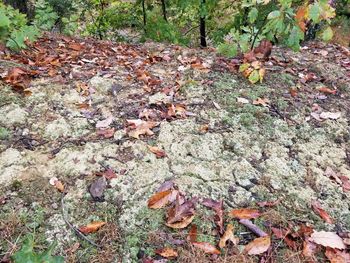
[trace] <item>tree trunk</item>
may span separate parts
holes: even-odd
[[[166,2],[165,1],[167,0],[161,0],[162,7],[163,17],[166,22],[167,22],[167,17],[166,6]]]
[[[207,47],[206,36],[206,17],[201,11],[200,18],[200,43],[201,47]],[[206,0],[201,0],[201,9],[205,6]]]
[[[31,1],[25,0],[3,0],[4,4],[9,5],[16,9],[17,9],[22,13],[26,14],[28,18],[28,19],[32,19],[34,16],[34,8],[30,2]]]

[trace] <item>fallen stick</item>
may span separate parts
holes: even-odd
[[[259,228],[259,227],[252,223],[252,221],[247,219],[242,219],[238,222],[240,223],[247,227],[247,228],[260,237],[264,237],[269,235],[268,234]]]

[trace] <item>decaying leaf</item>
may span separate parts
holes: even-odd
[[[245,246],[244,250],[247,254],[252,255],[256,255],[261,254],[267,251],[269,248],[271,244],[271,240],[269,236],[264,236],[266,237],[260,237],[255,239]]]
[[[102,201],[103,199],[104,192],[107,186],[107,182],[105,177],[104,176],[99,178],[92,183],[89,188],[89,191],[92,197],[95,201]]]
[[[324,112],[320,113],[319,117],[322,119],[331,119],[335,120],[341,117],[341,112]]]
[[[181,221],[173,223],[166,223],[166,227],[167,226],[174,229],[181,229],[185,228],[190,224],[191,224],[194,218],[194,215],[190,216],[188,216],[183,218]]]
[[[320,203],[318,201],[314,200],[311,205],[312,205],[312,209],[326,222],[330,224],[333,224],[333,220],[327,212],[322,208]]]
[[[150,197],[150,198],[148,201],[148,207],[153,209],[157,209],[165,207],[167,205],[175,200],[177,192],[176,190],[167,190],[165,191],[159,192]],[[175,198],[174,197],[175,194]]]
[[[107,139],[113,137],[115,132],[115,128],[111,128],[109,129],[101,129],[97,130],[97,135],[102,136]]]
[[[188,200],[181,204],[179,195],[177,195],[176,201],[174,206],[170,207],[167,212],[167,216],[166,225],[172,228],[184,228],[188,226],[192,221],[194,217],[195,211],[195,206],[193,201],[192,200]]]
[[[127,120],[128,125],[131,130],[128,133],[129,136],[134,138],[139,139],[139,136],[142,135],[146,135],[150,136],[154,134],[152,130],[151,129],[159,125],[159,123],[151,121],[144,121],[139,119],[137,120]]]
[[[235,237],[233,232],[234,228],[232,224],[228,224],[225,232],[224,235],[220,238],[219,245],[220,248],[224,248],[226,246],[226,242],[229,241],[230,241],[235,245],[237,245],[239,241],[239,238]]]
[[[187,239],[190,242],[196,242],[197,240],[197,226],[194,224],[193,224],[190,229],[188,234]]]
[[[342,239],[334,232],[329,232],[323,231],[317,232],[319,231],[315,231],[311,234],[310,241],[323,246],[337,249],[345,249],[346,247]]]
[[[168,247],[164,247],[166,248],[158,249],[156,250],[155,253],[165,258],[172,259],[177,257],[178,255],[177,251],[172,248]]]
[[[202,250],[206,253],[209,254],[215,254],[219,255],[221,252],[213,245],[207,242],[192,242],[192,244],[193,246]]]
[[[266,107],[268,107],[270,102],[269,99],[265,98],[258,98],[258,99],[253,101],[253,105],[260,105]]]
[[[238,97],[237,98],[237,102],[243,104],[248,104],[249,102],[249,100],[244,98]]]
[[[328,259],[330,262],[331,263],[349,263],[350,261],[350,254],[344,251],[339,251],[341,250],[334,249],[327,247],[326,250],[325,254]]]
[[[87,234],[97,232],[100,228],[106,224],[106,222],[100,221],[95,221],[97,222],[93,222],[85,226],[83,226],[79,227],[79,231],[83,233],[83,234]]]
[[[337,92],[336,90],[332,90],[327,87],[319,87],[318,90],[319,91],[326,94],[333,94],[333,95],[337,93]]]
[[[155,146],[148,146],[149,150],[156,155],[157,158],[161,158],[166,157],[166,154],[164,150],[162,150],[159,148]]]
[[[202,203],[203,205],[213,209],[215,211],[215,215],[214,220],[216,224],[218,227],[219,233],[222,234],[224,233],[224,224],[223,215],[224,211],[223,206],[223,200],[217,201],[214,200],[209,198],[207,198],[202,201]]]
[[[256,218],[260,216],[260,214],[259,210],[255,209],[247,208],[244,208],[240,209],[234,209],[230,211],[229,216],[239,219],[251,219]]]
[[[52,177],[49,182],[52,185],[60,192],[64,192],[64,186],[61,181],[59,181],[56,177]]]
[[[314,255],[317,247],[316,244],[307,240],[304,240],[303,245],[303,249],[302,253],[304,257],[314,260],[312,259],[315,259],[315,257]]]

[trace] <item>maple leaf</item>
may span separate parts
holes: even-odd
[[[82,234],[87,234],[97,232],[100,228],[106,224],[106,222],[100,221],[95,221],[97,222],[93,222],[85,226],[82,226],[78,228],[80,232],[84,233]]]
[[[271,244],[271,238],[268,236],[264,236],[266,237],[260,237],[255,239],[249,243],[245,246],[244,251],[245,252],[249,255],[256,255],[261,254],[267,251],[269,248]]]
[[[146,135],[150,136],[154,134],[151,129],[159,125],[159,123],[150,121],[145,121],[138,119],[136,120],[127,120],[127,122],[129,126],[132,130],[129,131],[128,134],[131,137],[138,139],[140,135]]]
[[[311,205],[312,205],[312,208],[314,211],[316,213],[326,222],[330,224],[333,224],[333,220],[327,212],[322,208],[320,203],[318,201],[314,200]]]
[[[193,246],[202,250],[206,253],[209,254],[217,254],[217,255],[221,254],[220,250],[219,250],[213,245],[207,242],[192,242],[192,244]]]
[[[158,249],[156,250],[155,253],[165,258],[172,259],[176,258],[178,255],[177,251],[172,248],[168,247],[164,247],[166,248]]]
[[[310,238],[310,242],[311,241],[322,246],[327,247],[339,249],[345,249],[346,247],[342,239],[334,232],[329,232],[323,231],[317,232],[319,231],[315,231],[311,234]]]
[[[241,209],[234,209],[230,211],[229,216],[239,219],[251,219],[256,218],[260,216],[260,214],[259,210],[255,209],[248,208],[245,208]]]
[[[219,246],[220,248],[224,248],[226,246],[226,242],[229,241],[230,241],[235,245],[237,245],[239,241],[239,238],[235,237],[233,232],[234,228],[232,224],[228,224],[225,232],[221,238],[220,237]]]

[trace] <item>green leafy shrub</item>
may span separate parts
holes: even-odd
[[[19,50],[27,47],[26,43],[27,41],[31,42],[36,40],[39,35],[39,31],[37,27],[33,26],[27,25],[27,20],[25,15],[20,13],[19,11],[9,6],[3,5],[5,4],[0,3],[0,42],[6,43],[6,46],[14,50]]]
[[[13,259],[15,263],[26,263],[30,262],[35,263],[62,263],[64,262],[64,258],[60,256],[52,256],[52,253],[56,245],[57,245],[56,242],[51,245],[46,251],[41,253],[39,252],[35,252],[34,250],[35,244],[33,235],[28,235],[23,244],[20,250],[15,253],[12,258]]]
[[[57,13],[55,12],[50,4],[44,0],[38,0],[35,4],[35,18],[34,22],[36,26],[42,30],[51,30],[54,26],[58,20],[59,17]]]

